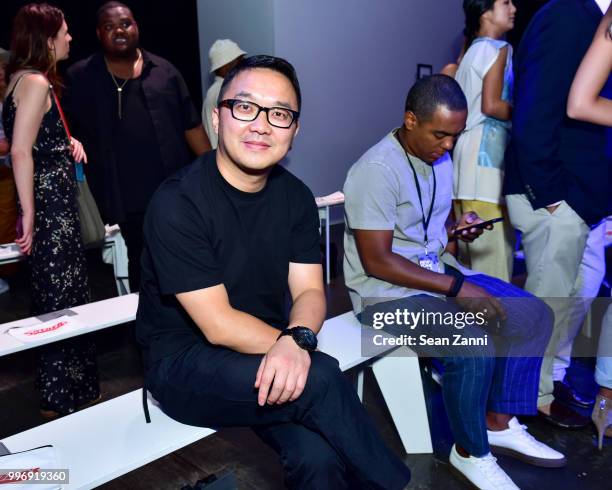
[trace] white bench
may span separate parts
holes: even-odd
[[[331,262],[330,257],[330,208],[336,206],[344,204],[344,196],[341,201],[337,199],[334,201],[326,201],[326,197],[331,197],[327,196],[325,197],[320,197],[316,198],[320,223],[320,232],[323,236],[325,249],[325,266],[326,276],[325,278],[326,284],[330,284],[331,278],[330,266]]]
[[[9,354],[90,332],[129,322],[135,320],[138,303],[138,297],[136,293],[112,298],[75,307],[69,309],[84,327],[53,338],[25,343],[18,340],[6,332],[9,328],[34,325],[43,321],[39,318],[32,317],[3,324],[0,324],[0,357]],[[62,312],[54,312],[58,315]]]
[[[5,244],[0,244],[0,266],[20,261],[25,259],[25,256],[21,252],[18,245],[15,243],[7,243]]]
[[[61,466],[70,470],[70,482],[66,489],[89,489],[102,484],[187,445],[214,433],[213,429],[185,425],[168,418],[151,399],[149,404],[152,423],[146,424],[142,408],[142,391],[136,390],[130,393],[1,440],[12,453],[51,443],[60,450]],[[407,453],[432,453],[432,447],[418,360],[416,357],[383,357],[372,359],[362,356],[361,349],[362,328],[353,314],[349,312],[326,321],[319,335],[320,349],[338,359],[342,370],[361,367],[358,377],[360,392],[363,381],[363,369],[371,365]]]
[[[338,359],[342,372],[354,368],[359,368],[357,376],[357,390],[361,399],[363,391],[363,377],[365,369],[371,368],[385,401],[406,452],[410,454],[433,453],[424,393],[418,357],[408,347],[386,348],[385,355],[374,358],[362,356],[362,337],[369,340],[376,332],[369,328],[363,328],[352,312],[348,312],[327,320],[318,336],[320,350]]]
[[[141,389],[129,393],[70,415],[6,438],[2,442],[12,453],[40,446],[44,444],[51,444],[59,451],[60,467],[69,470],[69,484],[62,488],[68,489],[91,489],[214,433],[212,429],[195,427],[182,424],[165,415],[156,405],[150,403],[149,408],[152,424],[146,424],[143,413]]]

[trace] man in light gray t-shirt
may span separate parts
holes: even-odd
[[[474,213],[467,213],[454,224],[449,218],[452,199],[452,163],[448,154],[466,124],[467,104],[459,85],[444,74],[418,80],[407,96],[403,126],[392,131],[363,155],[349,170],[345,186],[345,248],[344,271],[354,310],[363,323],[393,335],[391,345],[406,345],[420,355],[439,358],[444,368],[442,388],[449,421],[456,441],[451,451],[450,464],[479,488],[517,488],[489,451],[507,454],[537,466],[560,467],[566,464],[565,456],[530,436],[514,415],[530,415],[536,412],[538,373],[552,327],[551,313],[542,301],[508,283],[464,268],[448,250],[449,237],[472,241],[484,231],[473,226],[483,221]],[[388,337],[374,335],[371,342],[384,342]]]
[[[359,256],[354,230],[392,230],[392,248],[393,252],[416,263],[425,250],[423,220],[413,171],[407,160],[406,152],[397,137],[399,129],[395,129],[369,150],[350,168],[344,188],[345,195],[346,223],[344,273],[354,310],[361,313],[362,298],[391,297],[398,298],[423,293],[421,289],[384,280],[366,273]],[[474,273],[459,264],[455,257],[445,249],[449,240],[446,225],[450,210],[453,174],[451,157],[447,153],[430,165],[414,155],[410,157],[418,179],[422,200],[427,211],[433,196],[433,175],[435,169],[436,183],[436,194],[431,219],[428,228],[428,252],[435,252],[439,258],[435,273],[444,273],[444,264],[449,265],[469,276]],[[442,296],[449,288],[439,291],[430,291],[432,295]],[[475,219],[472,214],[465,219]]]

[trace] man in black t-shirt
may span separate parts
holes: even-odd
[[[317,211],[312,194],[303,183],[277,164],[285,157],[299,128],[300,88],[293,67],[283,59],[259,55],[244,60],[225,77],[212,123],[219,138],[218,151],[207,153],[161,185],[153,198],[146,215],[141,287],[136,333],[144,351],[146,385],[169,416],[183,423],[201,426],[251,426],[258,436],[279,453],[289,488],[403,488],[411,477],[408,469],[383,443],[350,384],[346,381],[335,359],[316,350],[316,335],[324,320],[326,307],[320,260]],[[289,316],[285,315],[284,300],[288,291],[293,301]]]
[[[143,243],[143,226],[144,214],[153,193],[164,180],[192,161],[194,155],[200,155],[211,148],[197,112],[182,76],[170,62],[142,48],[140,44],[139,27],[130,8],[121,2],[111,1],[100,6],[96,16],[96,33],[102,50],[76,63],[68,69],[67,84],[63,102],[73,134],[84,144],[90,161],[85,170],[91,190],[105,222],[111,224],[118,223],[127,246],[129,282],[131,291],[138,291],[140,284],[140,260]]]

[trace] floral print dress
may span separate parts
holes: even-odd
[[[34,192],[35,212],[33,245],[29,259],[32,308],[35,316],[87,303],[89,296],[86,263],[81,239],[77,205],[77,184],[68,139],[50,85],[49,90],[52,107],[45,113],[32,151],[34,163]],[[42,395],[41,408],[63,414],[70,413],[82,405],[99,397],[99,385],[95,344],[79,337],[50,344],[42,348],[39,361],[37,383]],[[3,116],[5,133],[12,141],[16,110],[13,98],[14,87],[5,100]],[[17,87],[26,72],[16,83]]]

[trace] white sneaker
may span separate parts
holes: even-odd
[[[0,279],[0,294],[2,294],[8,291],[9,291],[9,286],[7,282],[2,279]]]
[[[453,445],[449,459],[452,468],[471,483],[475,487],[482,490],[520,490],[511,479],[497,463],[495,458],[489,453],[482,457],[464,457],[459,454],[456,449],[456,445]]]
[[[493,453],[510,456],[532,465],[542,467],[553,468],[562,467],[567,464],[567,460],[563,454],[538,441],[528,433],[526,425],[521,425],[514,416],[509,422],[509,428],[502,431],[491,431],[487,430],[488,440]]]

